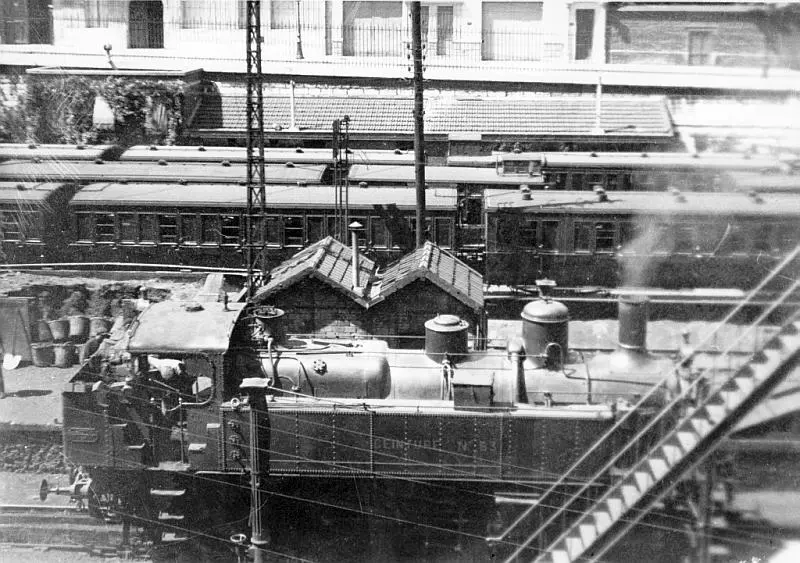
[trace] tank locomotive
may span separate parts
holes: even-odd
[[[411,556],[435,536],[448,545],[471,543],[474,549],[488,549],[482,539],[504,523],[496,502],[500,497],[525,503],[559,478],[621,415],[671,369],[672,359],[650,355],[646,349],[646,301],[622,300],[619,350],[586,359],[569,349],[568,310],[564,305],[546,298],[529,303],[522,312],[523,332],[503,349],[476,350],[470,343],[467,323],[454,315],[440,314],[426,322],[424,350],[391,349],[385,341],[305,338],[285,335],[283,311],[262,304],[165,302],[151,305],[131,326],[124,362],[111,368],[95,355],[72,379],[63,395],[65,455],[79,466],[93,515],[114,515],[141,529],[156,544],[208,537],[244,541],[247,521],[263,522],[263,536],[256,530],[249,539],[279,553],[292,553],[332,532],[339,558]],[[588,472],[604,466],[617,446],[608,443],[585,468]],[[408,529],[398,535],[387,533],[389,525]],[[654,393],[652,410],[667,398]],[[652,412],[645,408],[637,415],[641,421]]]

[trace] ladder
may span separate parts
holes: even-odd
[[[538,563],[569,563],[580,560],[596,561],[646,515],[648,510],[674,487],[681,477],[698,466],[725,436],[763,399],[768,396],[800,359],[800,312],[795,312],[781,330],[764,341],[754,338],[754,351],[749,360],[723,378],[709,369],[675,390],[675,381],[682,373],[678,364],[588,450],[569,470],[541,496],[537,503],[523,511],[502,534],[488,540],[514,551],[505,561],[534,561]],[[711,340],[719,329],[731,320],[768,284],[790,278],[791,282],[774,302],[767,308],[722,352],[729,355],[743,339],[754,333],[800,286],[795,270],[800,250],[799,245],[726,317],[706,339]],[[674,397],[630,439],[630,425],[655,393],[670,393]],[[613,452],[607,464],[587,479],[585,467],[599,456],[608,457],[610,448]],[[577,482],[581,484],[566,493],[567,485]],[[613,444],[625,444],[616,449]]]

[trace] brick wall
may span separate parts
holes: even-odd
[[[425,336],[424,323],[439,313],[456,314],[470,323],[470,334],[474,335],[479,318],[472,310],[430,282],[422,280],[414,283],[392,295],[386,300],[367,310],[342,293],[315,279],[307,279],[275,294],[266,301],[285,311],[286,332],[297,334],[313,334],[323,337],[386,336]],[[422,341],[409,341],[390,338],[390,346],[395,347],[406,345],[410,347],[422,347]]]
[[[762,32],[741,13],[730,14],[679,12],[618,12],[615,17],[610,19],[608,42],[609,63],[665,64],[688,65],[690,31],[709,31],[710,55],[709,64],[717,66],[756,67],[763,65],[765,54],[765,42]],[[611,19],[616,19],[618,24],[611,23]]]

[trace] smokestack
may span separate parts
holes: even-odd
[[[360,287],[359,272],[358,234],[358,231],[364,227],[359,222],[355,221],[348,225],[351,232],[352,265],[352,275],[353,289],[358,291]]]
[[[619,344],[621,349],[644,354],[647,352],[646,347],[648,316],[648,297],[640,295],[621,295],[618,302]]]

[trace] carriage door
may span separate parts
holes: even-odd
[[[143,0],[131,0],[129,7],[129,48],[163,48],[164,44],[163,37],[163,5],[161,1]]]

